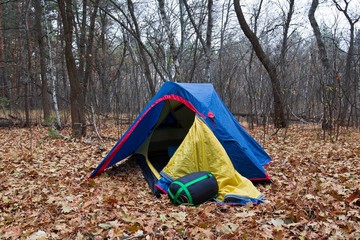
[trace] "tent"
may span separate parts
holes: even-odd
[[[231,187],[220,196],[220,201],[225,200],[225,196],[242,195],[242,201],[248,197],[253,200],[261,200],[261,194],[255,189],[250,181],[267,181],[271,179],[263,167],[272,161],[265,151],[241,126],[222,101],[211,84],[203,83],[182,83],[166,82],[148,104],[108,154],[91,174],[91,178],[103,172],[106,168],[110,167],[132,155],[135,156],[151,189],[155,193],[157,188],[161,188],[173,179],[194,171],[222,171],[216,178],[224,180],[218,184]],[[247,194],[239,193],[233,189],[246,189]]]

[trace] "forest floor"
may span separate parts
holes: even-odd
[[[101,140],[95,135],[81,139],[54,139],[48,129],[43,127],[0,129],[0,239],[247,239],[360,239],[360,131],[355,129],[342,130],[337,141],[322,140],[320,126],[312,125],[296,125],[280,131],[274,136],[274,129],[257,128],[248,132],[266,149],[274,161],[266,168],[273,180],[272,184],[256,186],[266,197],[266,204],[240,206],[218,205],[208,202],[197,207],[181,206],[173,206],[166,196],[159,198],[153,197],[138,167],[134,164],[121,165],[110,170],[98,177],[89,180],[88,176],[116,142],[119,136],[115,127],[107,127],[100,130],[101,135],[108,137]],[[69,130],[65,129],[60,133],[69,136]]]

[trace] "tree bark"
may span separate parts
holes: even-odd
[[[86,36],[87,18],[87,0],[83,0],[82,2],[81,23],[79,27],[81,32],[77,33],[76,29],[75,31],[75,35],[78,36],[78,47],[79,65],[78,69],[79,78],[81,82],[82,85],[86,83],[83,82],[84,77],[85,65],[86,58],[85,54],[86,50]],[[75,13],[77,21],[79,21],[79,13],[76,8],[76,11]]]
[[[212,39],[213,19],[213,0],[208,0],[208,7],[207,5],[208,15],[207,27],[206,36],[206,58],[205,73],[207,81],[207,82],[211,82],[211,53]]]
[[[176,81],[181,78],[180,73],[180,68],[179,64],[177,51],[176,47],[173,33],[171,30],[170,25],[170,21],[166,13],[165,8],[165,1],[163,0],[158,0],[160,13],[161,14],[162,22],[163,25],[168,38],[170,51],[172,56],[175,73],[172,79],[170,80],[175,81]]]
[[[5,54],[4,49],[5,51],[4,44],[4,35],[3,37],[4,31],[1,30],[0,33],[0,98],[4,97],[7,100],[9,100],[8,88],[7,83],[5,76],[5,65],[4,67]],[[0,26],[3,26],[3,4],[0,4]]]
[[[156,93],[155,85],[152,79],[151,75],[151,71],[149,65],[149,63],[146,56],[145,51],[142,45],[138,41],[137,43],[142,63],[142,67],[144,71],[145,78],[146,78],[149,85],[149,89],[152,96],[154,96]],[[132,1],[133,0],[127,0],[128,5],[128,9],[130,13],[132,20],[134,24],[135,29],[135,33],[137,37],[137,39],[141,40],[141,35],[140,30],[134,10],[134,5]]]
[[[333,70],[328,59],[327,54],[326,48],[322,38],[321,32],[318,24],[315,18],[315,12],[318,6],[318,0],[313,0],[308,14],[309,20],[313,30],[317,43],[322,64],[325,71],[325,85],[322,90],[323,98],[323,113],[322,130],[330,130],[333,128],[332,123],[333,119],[332,108],[332,98],[334,89],[333,88],[332,78],[333,76]]]
[[[36,36],[37,42],[39,49],[40,74],[41,78],[41,97],[43,109],[43,117],[44,121],[49,120],[51,115],[50,104],[50,97],[48,91],[48,83],[46,75],[46,66],[45,45],[44,38],[41,21],[42,17],[42,9],[41,2],[39,1],[34,1],[35,7],[35,22]]]
[[[46,18],[45,21],[45,34],[47,37],[47,45],[49,62],[48,64],[49,70],[50,84],[51,96],[55,113],[56,123],[58,128],[60,129],[62,125],[60,116],[58,100],[57,96],[56,81],[55,71],[55,67],[53,59],[53,52],[50,39],[50,34],[48,28],[48,22]],[[44,0],[41,0],[41,4],[45,7],[43,8],[46,9],[46,4]]]
[[[82,71],[84,72],[83,77],[83,87],[86,93],[88,87],[90,76],[94,66],[93,59],[94,61],[94,57],[93,50],[94,40],[95,22],[97,14],[99,3],[100,0],[95,0],[94,2],[93,11],[90,17],[90,23],[89,30],[87,34],[88,35],[87,42],[87,47],[85,51],[85,69]]]
[[[25,127],[29,127],[31,125],[30,118],[29,96],[29,83],[31,82],[32,76],[32,43],[30,35],[29,20],[29,9],[30,0],[26,2],[25,15],[25,30],[26,34],[27,54],[27,61],[28,59],[27,67],[27,71],[23,77],[22,75],[22,82],[24,85],[24,100],[25,120]]]
[[[225,87],[226,86],[225,79],[223,79],[223,68],[224,64],[223,61],[224,53],[224,49],[225,33],[229,20],[230,10],[231,0],[227,0],[227,2],[224,2],[222,6],[222,16],[221,20],[220,37],[220,48],[218,52],[218,73],[217,80],[219,84],[219,89],[221,89],[220,93],[221,99],[225,99],[226,94]],[[226,5],[226,10],[225,8]]]
[[[256,54],[260,61],[268,72],[272,85],[272,91],[274,103],[274,124],[276,128],[283,128],[287,126],[287,122],[285,118],[280,82],[276,69],[276,67],[265,53],[260,44],[259,40],[254,32],[251,30],[246,21],[240,5],[240,0],[234,0],[234,5],[236,14],[240,25],[244,33],[251,43]]]
[[[289,8],[289,9],[286,15],[285,21],[283,25],[283,33],[281,47],[279,65],[281,83],[286,84],[285,82],[289,73],[288,70],[288,66],[291,64],[290,61],[287,61],[287,54],[289,47],[289,33],[290,25],[294,11],[294,1],[296,0],[288,0]],[[289,107],[290,109],[289,104],[291,101],[291,96],[289,96],[289,90],[286,90],[283,96],[285,106]],[[285,11],[284,13],[284,18],[285,16]],[[286,88],[288,88],[287,85]],[[289,115],[286,116],[289,117]]]
[[[342,85],[343,96],[339,114],[338,124],[345,125],[345,123],[347,116],[351,111],[351,105],[355,105],[355,97],[356,93],[352,98],[351,93],[352,89],[356,88],[356,84],[353,85],[352,78],[352,66],[354,55],[354,49],[355,29],[355,25],[360,19],[360,15],[354,17],[350,16],[349,12],[349,1],[344,1],[345,7],[340,6],[337,0],[332,0],[338,10],[343,13],[348,22],[350,26],[350,35],[348,51],[346,55],[345,71],[344,76],[344,81]]]
[[[280,58],[280,62],[282,78],[283,80],[285,79],[286,65],[286,55],[288,47],[288,39],[290,24],[294,10],[294,1],[296,0],[289,0],[289,8],[283,30],[283,35],[281,51]]]
[[[165,82],[167,80],[162,73],[157,65],[157,60],[154,58],[152,53],[148,50],[146,46],[141,39],[141,34],[140,30],[138,26],[136,17],[134,13],[132,15],[132,19],[136,19],[135,29],[132,28],[133,22],[132,23],[128,17],[128,16],[118,4],[112,0],[109,1],[124,15],[124,16],[126,20],[126,23],[121,21],[116,17],[109,11],[104,8],[100,7],[98,8],[104,12],[112,19],[133,36],[139,48],[140,54],[141,55],[141,51],[143,52],[143,56],[146,57],[146,53],[149,58],[150,58],[152,65],[161,79],[161,80]],[[151,71],[149,66],[149,62],[145,57],[145,62],[148,64],[144,64],[143,68],[148,68],[148,70],[143,70],[145,73],[146,81],[147,79],[149,86],[151,94],[155,94],[155,85],[153,81],[152,82]],[[132,1],[129,2],[130,6],[128,4],[128,8],[130,7],[129,12],[133,11],[134,11],[134,6]],[[152,88],[154,91],[153,93],[151,90]],[[150,74],[146,74],[147,71]],[[138,29],[139,31],[135,30]]]
[[[248,85],[249,97],[248,96],[251,109],[251,112],[255,114],[256,118],[256,123],[259,124],[258,111],[257,101],[255,99],[256,91],[258,87],[252,80],[255,74],[253,70],[254,54],[254,49],[251,49],[250,55],[248,69],[249,67],[249,77],[244,77],[247,81]],[[258,22],[261,12],[263,5],[264,0],[260,0],[256,11],[254,14],[254,19],[253,21],[254,29],[253,31],[256,36],[257,34],[258,26]]]
[[[182,66],[184,54],[184,45],[186,37],[186,29],[184,9],[184,5],[183,0],[179,0],[179,11],[180,17],[179,15],[180,27],[180,38],[179,49],[179,53],[178,57],[179,57],[178,61],[180,66]],[[184,79],[184,74],[182,74],[180,80],[181,83]]]
[[[72,131],[72,135],[75,137],[85,136],[86,134],[85,102],[85,93],[80,81],[77,71],[75,60],[72,47],[73,41],[74,17],[72,7],[72,0],[58,0],[58,4],[62,20],[64,34],[65,44],[64,55],[65,53],[66,66],[70,84],[70,99],[71,109]]]
[[[191,12],[190,7],[186,0],[181,0],[183,3],[187,13],[190,21],[195,31],[197,38],[200,42],[203,50],[206,57],[205,71],[206,81],[209,82],[211,81],[210,71],[211,55],[212,30],[213,26],[213,20],[212,16],[213,2],[212,0],[208,0],[208,7],[207,5],[208,13],[208,20],[206,36],[206,40],[203,39],[200,29],[200,27],[196,25],[193,15]]]

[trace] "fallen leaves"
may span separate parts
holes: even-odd
[[[360,163],[359,130],[353,130],[342,133],[336,143],[319,139],[319,130],[317,126],[302,125],[290,127],[287,131],[279,131],[277,135],[265,133],[259,128],[250,132],[265,148],[274,161],[267,168],[274,183],[268,185],[256,185],[265,196],[267,203],[255,206],[251,204],[240,207],[207,203],[197,207],[173,206],[167,197],[155,198],[151,193],[140,171],[135,162],[128,162],[114,167],[95,179],[86,178],[115,143],[116,131],[110,127],[103,130],[110,138],[101,141],[97,138],[75,139],[52,139],[48,137],[47,129],[39,127],[28,129],[0,129],[0,239],[160,239],[285,239],[315,239],[332,237],[336,239],[360,239],[360,191],[359,184]],[[71,135],[64,129],[63,135]]]

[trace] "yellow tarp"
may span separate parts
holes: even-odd
[[[194,123],[185,138],[172,157],[167,165],[162,171],[174,179],[178,178],[193,172],[202,171],[209,171],[216,177],[219,187],[219,192],[217,198],[218,201],[223,201],[226,195],[235,195],[241,197],[258,199],[262,195],[255,187],[252,182],[239,174],[234,168],[231,161],[226,152],[211,130],[196,116]]]

